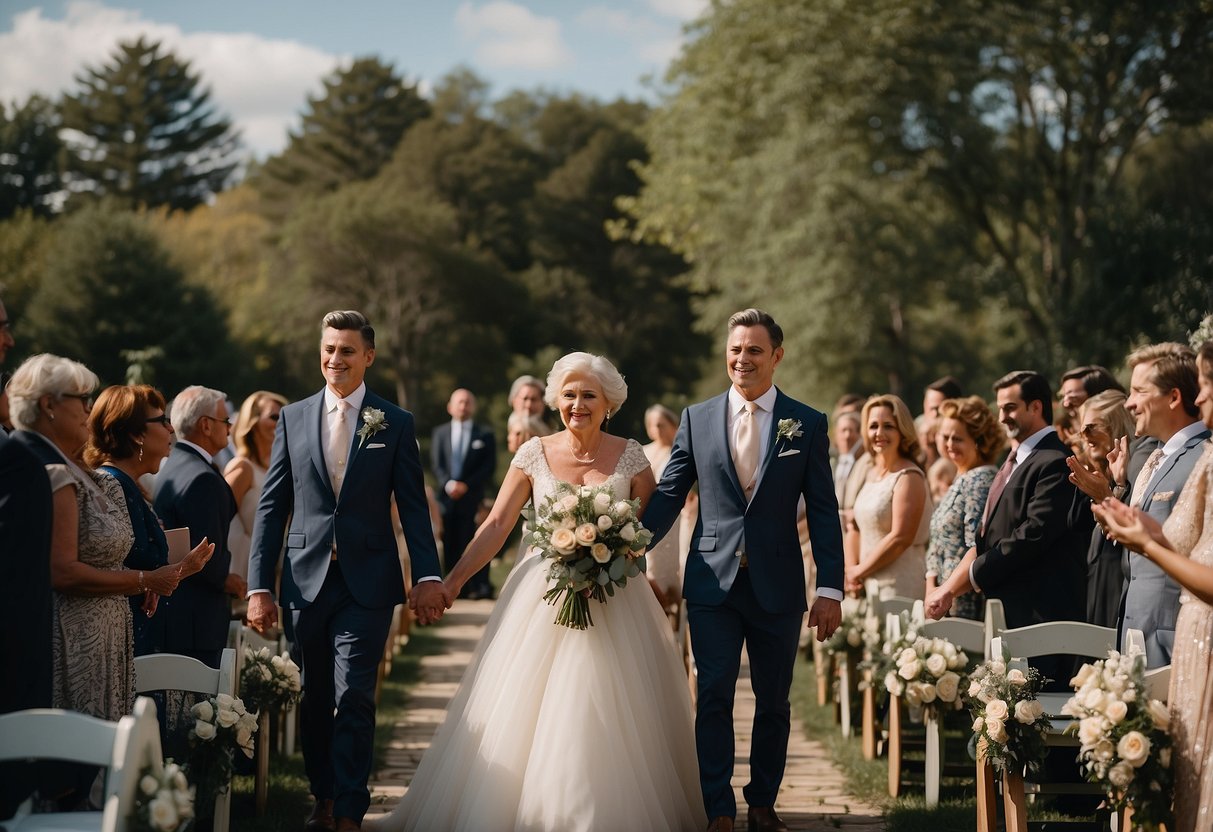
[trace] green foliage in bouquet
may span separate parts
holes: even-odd
[[[256,712],[281,710],[297,703],[301,697],[301,681],[299,668],[285,652],[282,656],[272,654],[267,646],[256,650],[246,648],[240,683],[241,698],[252,711]]]
[[[1004,650],[1004,656],[992,658],[977,667],[970,675],[966,701],[974,719],[973,728],[975,741],[985,741],[985,756],[996,770],[1025,769],[1031,774],[1037,774],[1047,751],[1045,738],[1051,724],[1036,696],[1047,680],[1035,669],[1007,668],[1011,658]]]
[[[189,732],[190,754],[186,767],[187,776],[196,785],[198,805],[204,809],[211,806],[214,798],[226,791],[232,773],[232,752],[237,749],[251,759],[254,753],[253,736],[258,728],[256,713],[248,713],[241,699],[223,693],[194,704],[190,711],[196,722]]]

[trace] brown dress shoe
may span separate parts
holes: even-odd
[[[335,825],[332,813],[333,799],[317,800],[310,815],[305,824],[305,832],[334,832]]]
[[[788,832],[788,827],[778,816],[772,807],[749,807],[747,814],[747,826],[748,832]]]
[[[335,832],[360,832],[360,823],[351,818],[343,817],[337,817],[335,823]]]
[[[712,819],[707,828],[707,832],[733,832],[734,828],[734,819],[726,816],[723,816]]]

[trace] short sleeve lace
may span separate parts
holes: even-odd
[[[518,468],[531,477],[535,477],[537,468],[544,464],[541,437],[535,436],[524,443],[516,453],[512,461],[512,466]]]
[[[628,439],[625,449],[616,467],[616,474],[630,479],[650,467],[650,463],[641,445],[634,439]]]

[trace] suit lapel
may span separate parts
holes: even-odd
[[[776,454],[778,426],[780,420],[794,416],[794,410],[789,399],[777,389],[777,397],[772,410],[772,416],[769,427],[767,441],[767,449],[758,471],[754,491],[755,496],[761,486],[766,472]]]
[[[1141,505],[1144,509],[1152,498],[1158,487],[1169,474],[1181,457],[1194,447],[1204,442],[1207,436],[1205,431],[1190,438],[1181,449],[1170,455],[1153,475],[1148,486],[1148,491],[1141,500]]]
[[[331,491],[332,487],[330,475],[327,468],[322,437],[321,422],[326,416],[324,408],[325,395],[323,390],[310,399],[304,402],[303,419],[306,433],[305,440],[313,466],[322,480]]]
[[[710,419],[714,420],[717,425],[716,434],[720,443],[720,449],[723,459],[723,468],[727,473],[727,477],[741,499],[745,500],[744,490],[737,475],[731,453],[731,445],[729,433],[729,396],[727,392],[718,398],[716,405],[716,411],[710,415]]]

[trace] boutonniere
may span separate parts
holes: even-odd
[[[371,407],[367,407],[362,410],[361,417],[363,421],[363,426],[359,429],[357,434],[360,439],[359,448],[370,438],[387,427],[386,414],[381,410]]]
[[[802,424],[801,421],[793,419],[782,419],[778,422],[777,433],[777,439],[784,439],[790,443],[793,439],[803,435],[801,428]]]

